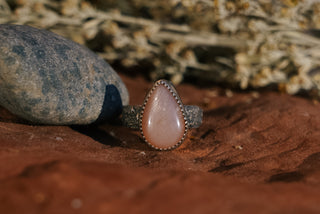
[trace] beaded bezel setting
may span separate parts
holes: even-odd
[[[156,81],[155,83],[145,98],[140,115],[139,122],[140,127],[140,131],[144,141],[150,146],[155,149],[164,151],[165,150],[171,150],[176,148],[181,145],[183,141],[184,141],[187,134],[188,128],[188,124],[185,112],[184,106],[177,92],[172,83],[166,80],[161,79],[161,80]],[[144,134],[142,125],[142,121],[145,110],[146,105],[148,102],[152,94],[159,85],[163,85],[169,92],[174,98],[181,111],[184,122],[184,132],[181,139],[175,144],[173,146],[165,147],[159,147],[153,144],[147,140]]]

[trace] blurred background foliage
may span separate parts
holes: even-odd
[[[153,0],[87,0],[0,0],[0,23],[24,24],[47,29],[64,36],[88,47],[105,59],[117,69],[133,75],[137,73],[143,74],[152,80],[163,78],[170,79],[175,85],[185,81],[190,81],[200,84],[216,84],[239,89],[252,89],[265,88],[293,94],[306,92],[314,97],[320,97],[320,0],[251,0]]]

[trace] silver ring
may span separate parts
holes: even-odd
[[[142,106],[124,106],[121,119],[123,125],[135,129],[139,129],[144,140],[148,145],[157,150],[169,150],[179,147],[185,139],[189,128],[197,128],[202,124],[203,110],[197,106],[188,105],[184,106],[177,92],[172,83],[166,80],[157,80],[146,96]]]

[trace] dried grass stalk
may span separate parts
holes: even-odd
[[[48,29],[87,46],[95,51],[111,63],[116,62],[127,68],[137,67],[141,69],[146,69],[152,79],[163,77],[169,77],[176,84],[188,77],[229,84],[243,89],[276,86],[282,91],[293,94],[303,91],[308,91],[320,96],[320,41],[319,37],[320,19],[320,2],[315,0],[293,1],[294,0],[268,1],[260,0],[256,1],[206,0],[175,0],[163,1],[133,0],[105,1],[93,0],[89,2],[77,0],[70,0],[56,1],[44,0],[40,1],[0,0],[0,23],[6,23],[25,24]],[[12,12],[7,4],[14,8]],[[94,6],[105,10],[97,10]]]

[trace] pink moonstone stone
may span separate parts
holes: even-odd
[[[142,123],[141,125],[143,134],[147,142],[157,148],[162,149],[166,149],[174,146],[178,144],[184,135],[185,129],[185,122],[183,114],[179,105],[174,97],[167,87],[161,84],[159,84],[154,90],[145,105],[144,112],[142,118]]]

